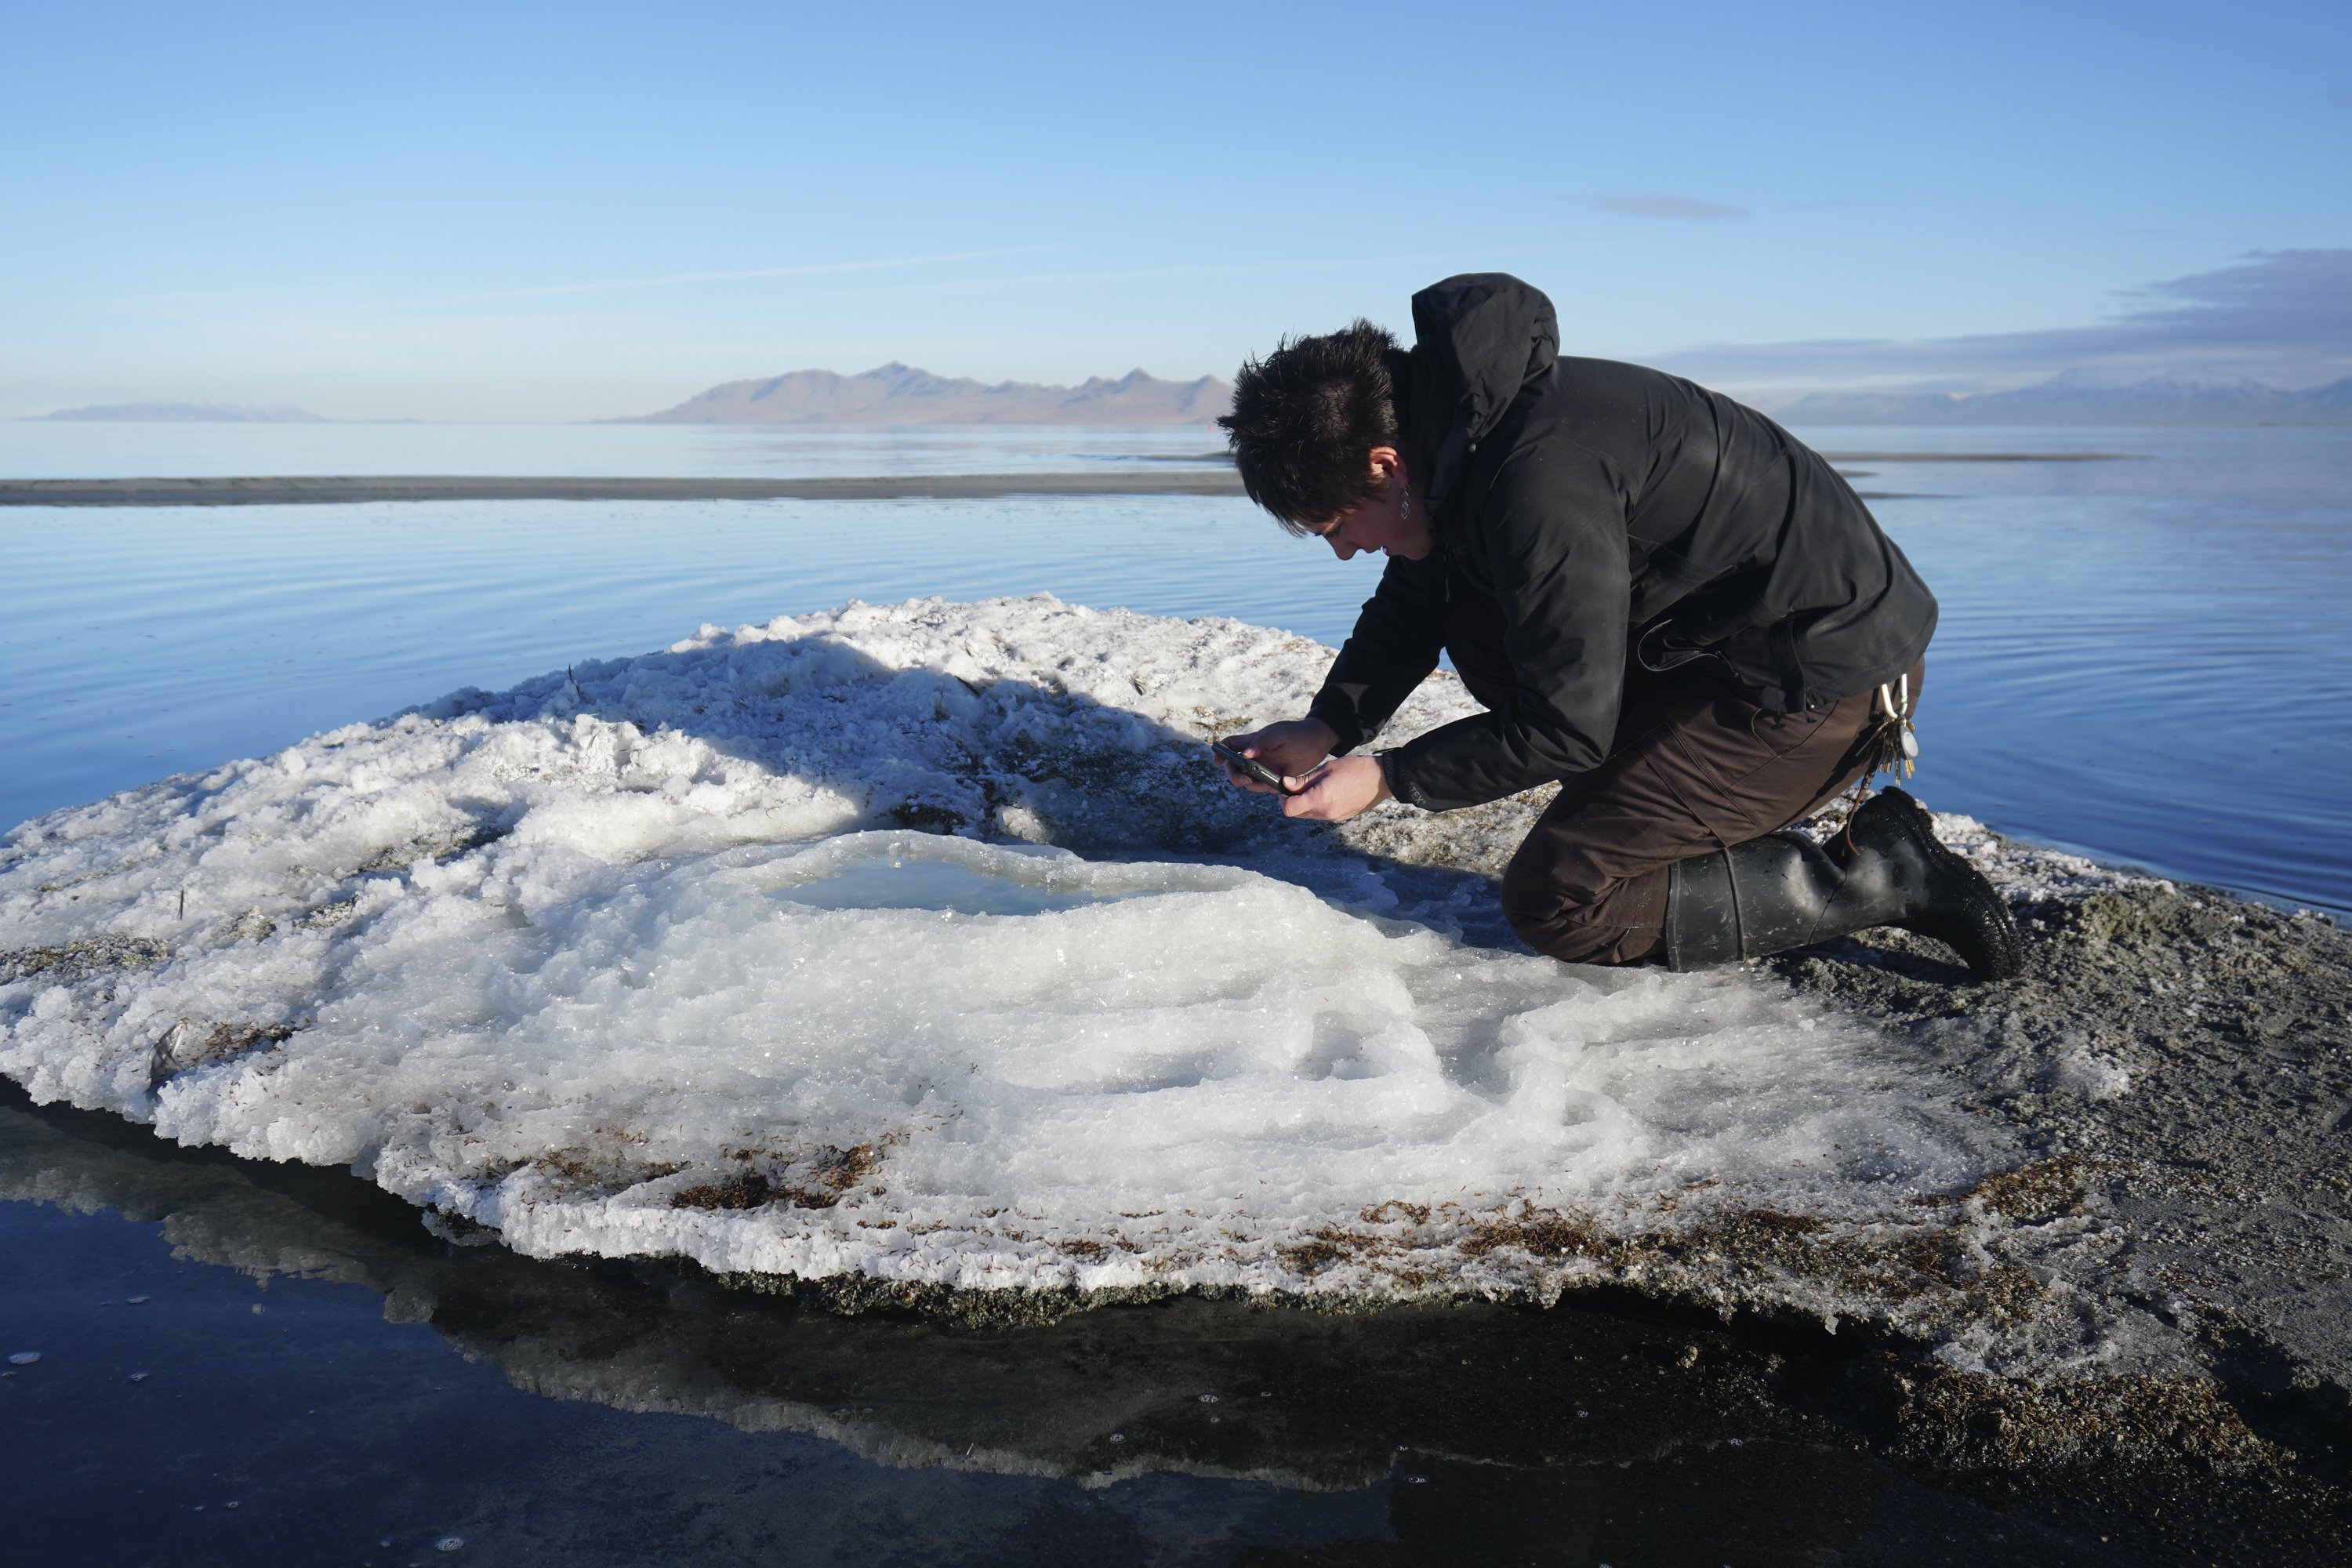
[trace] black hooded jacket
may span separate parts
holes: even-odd
[[[1434,811],[1481,804],[1595,767],[1610,754],[1633,637],[1706,658],[1751,701],[1778,711],[1803,710],[1894,679],[1923,655],[1937,619],[1934,597],[1850,487],[1822,458],[1762,415],[1685,380],[1632,364],[1559,356],[1556,314],[1543,293],[1506,274],[1453,277],[1413,296],[1416,347],[1394,367],[1409,470],[1430,510],[1438,547],[1423,562],[1391,559],[1310,710],[1338,731],[1341,752],[1368,742],[1438,662],[1453,596],[1466,586],[1498,605],[1515,688],[1502,707],[1429,731],[1382,758],[1397,797]]]

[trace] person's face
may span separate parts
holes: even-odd
[[[1343,562],[1359,553],[1378,551],[1390,556],[1413,560],[1424,559],[1434,549],[1434,539],[1420,500],[1412,496],[1402,458],[1393,448],[1378,447],[1369,455],[1374,477],[1381,489],[1377,494],[1314,530]]]

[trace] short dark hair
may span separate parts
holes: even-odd
[[[1368,454],[1376,447],[1397,446],[1401,437],[1391,363],[1401,355],[1393,335],[1360,318],[1339,332],[1283,340],[1265,360],[1245,359],[1236,375],[1232,414],[1218,419],[1248,496],[1294,534],[1312,535],[1312,525],[1325,523],[1381,492],[1369,472]]]

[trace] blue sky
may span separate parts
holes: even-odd
[[[1665,363],[1739,389],[1871,384],[2009,384],[2100,353],[2102,323],[2159,322],[2129,367],[2169,368],[2166,323],[2186,309],[2207,341],[2245,278],[2263,299],[2261,352],[2203,349],[2180,367],[2304,384],[2352,371],[2352,8],[2341,5],[1600,5],[452,6],[50,5],[0,0],[10,79],[0,118],[0,416],[138,398],[296,404],[341,417],[563,419],[656,409],[719,381],[813,365],[856,371],[892,359],[983,379],[1230,374],[1243,353],[1364,314],[1402,329],[1412,289],[1456,269],[1511,269],[1553,294],[1571,351]]]

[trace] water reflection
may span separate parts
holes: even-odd
[[[1870,1418],[1849,1396],[1850,1363],[1704,1324],[1604,1311],[1454,1307],[1333,1316],[1194,1299],[1081,1313],[1048,1326],[927,1321],[879,1295],[852,1316],[804,1300],[730,1290],[696,1269],[654,1263],[543,1263],[420,1226],[415,1211],[349,1175],[180,1149],[111,1118],[31,1106],[13,1089],[0,1104],[0,1197],[158,1223],[178,1256],[259,1279],[328,1280],[380,1292],[388,1323],[423,1324],[519,1389],[553,1400],[710,1418],[747,1434],[798,1434],[824,1440],[909,1477],[939,1470],[1051,1479],[1084,1494],[1166,1477],[1221,1478],[1297,1495],[1362,1489],[1387,1516],[1345,1552],[1225,1537],[1204,1558],[1197,1529],[1160,1526],[1191,1545],[1169,1561],[1327,1562],[1843,1562],[1904,1555],[1917,1562],[2099,1561],[2088,1535],[2027,1523],[1910,1479],[1860,1447]],[[228,1360],[174,1371],[180,1383],[266,1379],[269,1366]],[[1023,1561],[1101,1561],[1097,1544],[1030,1552]],[[341,1418],[365,1426],[382,1413],[355,1407]],[[642,1503],[607,1499],[619,1516]]]

